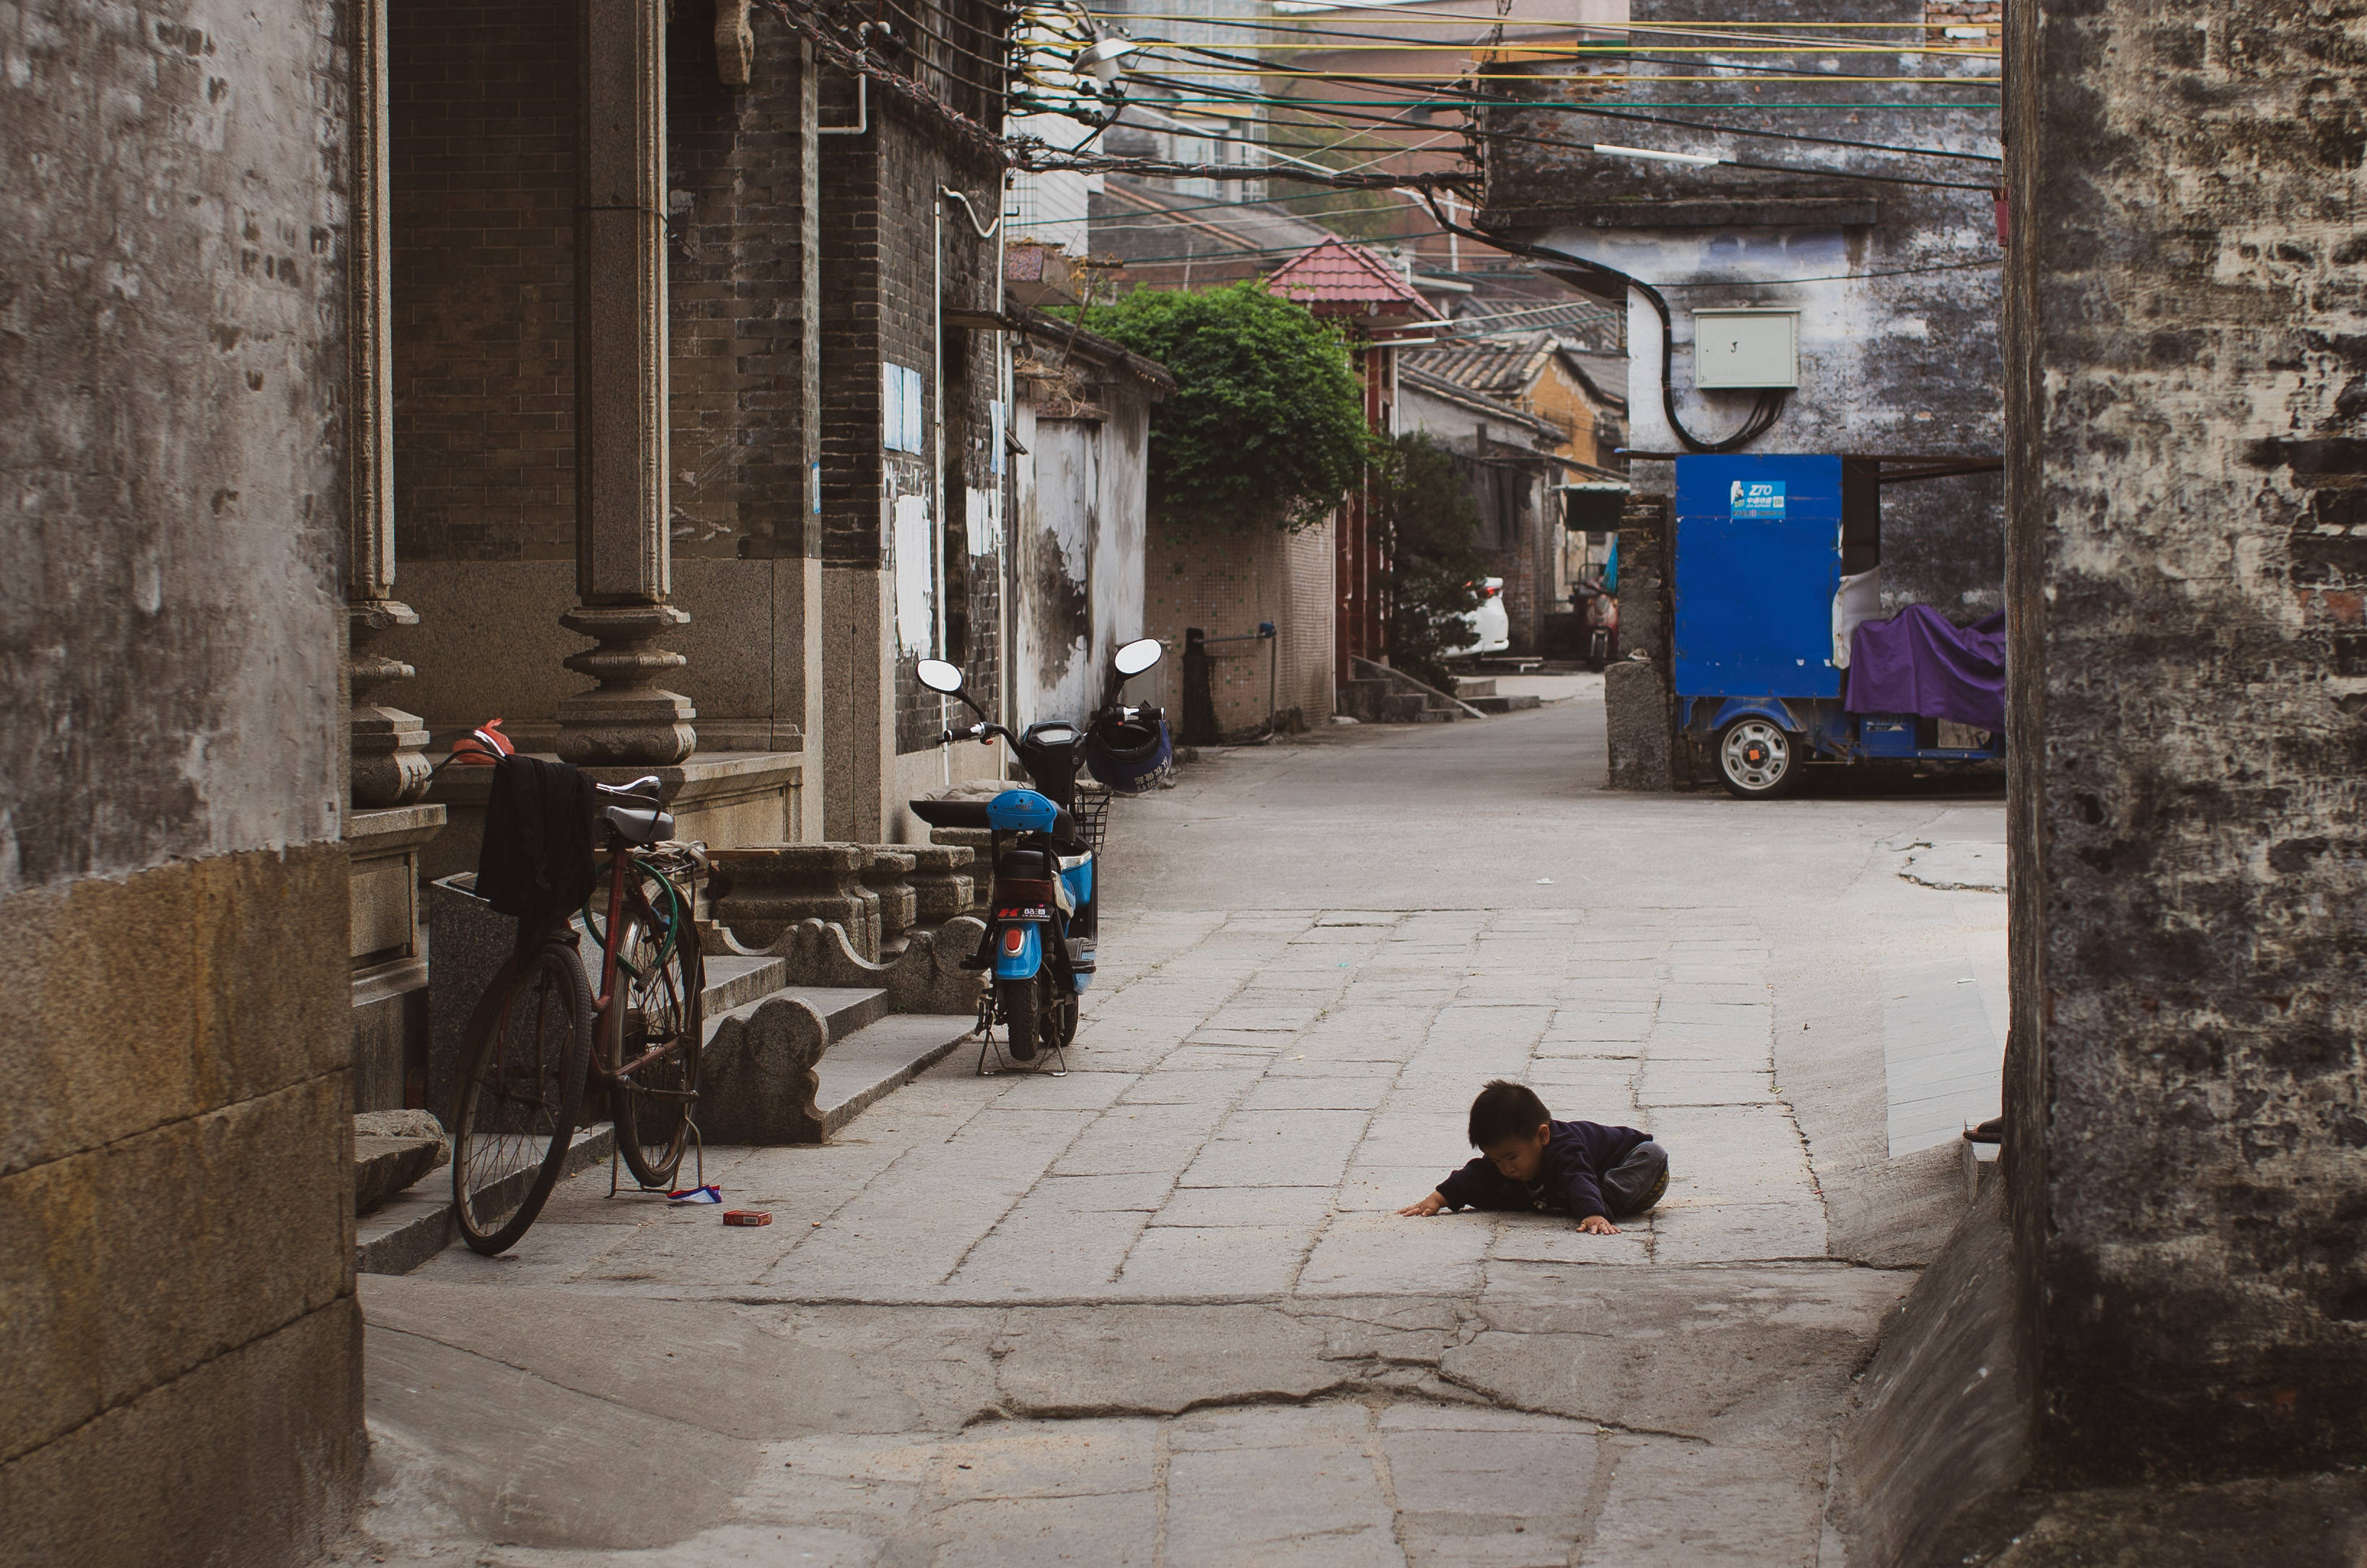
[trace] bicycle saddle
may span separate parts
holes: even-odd
[[[646,844],[672,838],[675,829],[674,818],[663,809],[660,795],[661,782],[656,775],[646,775],[622,786],[595,785],[603,795],[614,797],[603,806],[601,817],[621,839],[629,843]]]

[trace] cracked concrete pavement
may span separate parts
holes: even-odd
[[[409,1277],[365,1279],[373,1499],[341,1559],[529,1565],[766,1563],[1840,1564],[1845,1551],[1824,1517],[1833,1428],[1881,1325],[1964,1203],[1953,1149],[1890,1153],[1885,987],[1931,986],[1931,1006],[1974,1010],[2002,971],[2003,898],[1901,880],[1904,845],[2000,837],[1996,795],[1852,786],[1779,804],[1602,793],[1601,708],[1591,701],[1454,728],[1373,730],[1212,758],[1159,796],[1120,804],[1110,855],[1104,969],[1067,1075],[978,1076],[966,1050],[864,1115],[827,1148],[709,1150],[707,1171],[734,1206],[772,1209],[771,1227],[723,1228],[715,1211],[608,1197],[597,1173],[567,1182],[517,1250],[499,1261],[450,1250]],[[1464,1157],[1461,1112],[1479,1081],[1501,1074],[1534,1083],[1557,1114],[1646,1126],[1672,1152],[1671,1190],[1648,1220],[1596,1238],[1548,1215],[1395,1216]]]

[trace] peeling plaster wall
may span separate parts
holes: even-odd
[[[2282,0],[2160,6],[2105,1],[2010,7],[2008,51],[2015,226],[2010,326],[2012,1034],[2008,1089],[2010,1190],[2045,1453],[2075,1479],[2354,1462],[2367,1440],[2367,1116],[2360,1045],[2367,1016],[2367,225],[2361,224],[2363,46],[2352,14]]]
[[[1029,452],[1015,468],[1020,525],[1015,542],[1018,581],[1014,709],[1022,724],[1055,717],[1082,718],[1101,701],[1116,647],[1145,633],[1144,576],[1149,404],[1118,386],[1102,388],[1105,418],[1044,419],[1023,399],[1017,434]],[[1129,685],[1129,694],[1140,701],[1158,682],[1148,679]]]
[[[327,5],[275,5],[269,24],[67,2],[0,11],[0,153],[7,174],[0,183],[0,525],[8,568],[0,577],[0,893],[155,866],[177,859],[340,838],[344,482],[334,432],[342,371],[341,189],[331,183],[342,138]]]

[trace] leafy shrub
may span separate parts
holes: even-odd
[[[1149,477],[1153,509],[1172,521],[1299,529],[1319,523],[1359,480],[1373,445],[1363,411],[1363,390],[1340,333],[1302,306],[1249,282],[1198,293],[1138,290],[1087,313],[1084,325],[1162,365],[1177,378],[1179,389],[1151,412]]]

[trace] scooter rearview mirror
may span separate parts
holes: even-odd
[[[1142,638],[1129,643],[1118,649],[1114,660],[1116,669],[1122,677],[1132,677],[1150,670],[1161,660],[1163,651],[1161,645],[1156,638]]]
[[[946,694],[959,694],[963,685],[962,672],[955,664],[940,660],[925,659],[918,661],[915,673],[922,684],[934,691]]]

